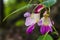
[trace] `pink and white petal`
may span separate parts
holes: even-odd
[[[48,20],[49,24],[48,24],[51,28],[53,26],[51,21],[49,17]]]
[[[45,7],[43,5],[39,4],[35,9],[34,13],[38,13]]]
[[[47,14],[47,11],[46,11],[42,14],[45,15]]]
[[[27,28],[26,33],[29,34],[33,32],[31,31],[33,31],[35,27],[33,23],[32,25]]]
[[[53,26],[51,22],[49,25],[51,28]]]
[[[36,23],[36,21],[30,17],[27,17],[26,20],[25,25],[28,26],[29,26]]]
[[[26,12],[24,15],[24,17],[29,17],[31,15],[30,12]]]

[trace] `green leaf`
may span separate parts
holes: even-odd
[[[15,22],[15,25],[18,26],[24,25],[24,20],[19,20]]]
[[[46,7],[50,7],[55,4],[57,0],[48,0],[43,2],[40,4],[44,4]]]
[[[45,40],[53,40],[53,38],[49,35],[48,34],[45,38]],[[44,36],[44,35],[40,36],[39,36],[37,40],[43,40]]]

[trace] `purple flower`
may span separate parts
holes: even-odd
[[[28,34],[32,33],[33,29],[34,31],[35,26],[34,26],[37,22],[38,26],[41,26],[40,29],[41,34],[44,34],[49,31],[50,32],[52,32],[52,24],[50,18],[48,16],[50,15],[46,14],[47,12],[46,10],[45,13],[42,15],[45,16],[40,19],[40,13],[39,12],[45,7],[43,5],[39,5],[35,8],[34,13],[30,14],[31,13],[27,12],[24,14],[24,17],[26,17],[25,25],[29,27],[27,28],[26,33]]]
[[[39,26],[41,26],[40,29],[41,34],[44,34],[49,31],[50,32],[52,32],[52,25],[51,21],[49,17],[45,18],[46,17],[42,17],[38,23]]]
[[[33,33],[31,32],[34,30],[35,26],[34,25],[38,22],[40,18],[40,14],[39,13],[37,14],[34,13],[30,14],[30,16],[26,17],[25,25],[28,26],[29,26],[26,31],[27,34]]]

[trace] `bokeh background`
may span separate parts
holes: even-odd
[[[28,35],[26,33],[26,28],[27,28],[24,23],[25,23],[25,19],[23,15],[24,15],[24,13],[28,11],[29,12],[31,12],[34,7],[35,6],[30,7],[30,8],[19,11],[14,14],[10,16],[3,22],[2,21],[4,18],[5,17],[7,16],[16,10],[23,7],[28,4],[30,0],[0,0],[0,10],[1,8],[0,13],[1,11],[0,16],[0,26],[1,24],[0,29],[0,40],[37,40],[37,38],[38,38],[40,34],[39,31],[39,27],[36,27],[32,34]],[[52,36],[54,40],[58,40],[56,39],[60,40],[60,39],[57,38],[60,38],[60,0],[57,0],[57,3],[51,7],[51,12],[50,16],[51,16],[55,24],[54,25],[56,29],[57,30],[59,35],[54,34],[53,36],[51,33],[51,37]],[[30,3],[35,3],[35,4],[39,3],[39,0],[34,0]],[[36,26],[37,26],[37,25],[36,24]]]

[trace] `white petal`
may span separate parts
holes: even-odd
[[[28,26],[29,26],[36,23],[36,21],[30,17],[27,17],[26,20],[25,25]]]

